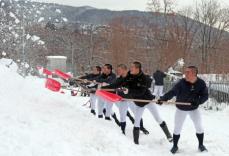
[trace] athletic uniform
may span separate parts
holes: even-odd
[[[203,144],[204,135],[204,131],[202,123],[202,120],[200,112],[198,108],[200,104],[202,104],[208,100],[208,90],[205,83],[202,79],[198,78],[197,79],[195,83],[191,83],[185,80],[186,79],[181,79],[171,90],[162,97],[159,99],[162,101],[166,101],[172,99],[175,95],[176,97],[176,101],[179,102],[184,102],[191,103],[191,105],[190,106],[184,105],[176,105],[177,109],[175,115],[175,124],[173,136],[174,142],[173,148],[171,150],[172,153],[176,153],[178,149],[178,146],[177,146],[183,124],[187,116],[189,115],[194,124],[196,131],[196,135],[198,139],[199,143],[199,150],[202,151],[206,150],[205,146]]]
[[[128,94],[130,98],[135,99],[153,100],[155,97],[156,96],[152,95],[149,89],[151,85],[151,81],[149,81],[149,77],[145,75],[141,70],[140,73],[137,75],[131,75],[130,73],[126,79],[127,83],[127,87],[129,91]],[[161,117],[158,111],[157,106],[155,103],[135,102],[136,105],[135,110],[135,121],[134,125],[133,134],[135,144],[139,144],[139,137],[140,123],[143,113],[146,108],[150,111],[154,118],[156,120],[163,130],[167,138],[171,141],[172,141],[172,138],[170,133],[168,129],[166,124]]]

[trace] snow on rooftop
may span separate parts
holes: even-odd
[[[32,41],[36,42],[36,41],[40,40],[40,37],[35,35],[34,35],[31,37]]]
[[[65,23],[66,21],[67,23],[68,19],[63,17],[62,19]]]
[[[2,54],[2,56],[6,56],[6,52],[3,51]]]
[[[46,43],[44,41],[40,40],[38,42],[39,45],[44,45]]]
[[[46,56],[47,59],[67,59],[67,57],[65,56]]]
[[[56,9],[55,12],[57,13],[61,13],[61,10],[60,9]]]
[[[44,21],[44,17],[40,17],[38,21],[39,22],[40,22]]]
[[[26,37],[27,40],[31,38],[31,35],[29,34],[27,34]]]

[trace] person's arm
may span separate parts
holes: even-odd
[[[199,97],[199,104],[201,104],[205,103],[208,99],[209,96],[208,89],[205,82],[204,82],[203,86],[201,90],[201,93]]]
[[[121,79],[115,79],[117,80],[113,83],[107,86],[104,86],[101,88],[106,89],[116,89],[120,87],[121,87],[121,86],[123,82],[123,80]]]
[[[116,79],[116,75],[114,74],[110,75],[106,80],[105,83],[106,83],[110,84],[115,83]]]
[[[87,80],[91,78],[92,76],[92,74],[90,74],[80,77],[80,79],[87,79]]]
[[[162,73],[164,79],[167,75],[163,72]]]
[[[180,81],[176,84],[175,85],[175,86],[169,91],[165,94],[163,95],[165,96],[160,97],[160,100],[165,101],[167,101],[171,99],[175,96],[177,96],[178,92],[179,92],[180,88],[181,81]]]

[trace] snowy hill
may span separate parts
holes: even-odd
[[[147,111],[144,116],[145,126],[150,132],[150,136],[140,135],[140,146],[134,145],[132,139],[132,125],[128,122],[126,137],[122,135],[120,130],[114,123],[96,118],[90,114],[88,108],[82,106],[89,98],[73,97],[67,94],[54,93],[44,88],[44,80],[33,77],[22,78],[16,72],[16,65],[11,68],[6,68],[7,60],[0,60],[0,121],[1,125],[0,132],[0,156],[74,156],[78,155],[89,156],[105,156],[109,155],[116,156],[120,155],[123,156],[143,155],[147,156],[158,155],[165,156],[170,155],[169,150],[172,144],[168,143],[159,127]],[[205,122],[206,138],[205,143],[210,152],[199,154],[197,151],[197,141],[195,137],[195,131],[190,119],[187,119],[181,137],[180,146],[181,152],[176,155],[188,156],[192,155],[211,156],[229,156],[229,135],[228,131],[229,127],[227,123],[229,119],[229,109],[222,112],[207,112],[203,110],[203,118]],[[173,127],[173,119],[175,108],[172,106],[162,106],[160,108],[162,115],[167,122],[171,131]]]

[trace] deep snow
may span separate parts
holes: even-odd
[[[144,118],[145,127],[150,131],[150,135],[146,136],[141,133],[139,146],[134,145],[132,139],[132,125],[128,121],[127,130],[127,136],[123,136],[121,132],[114,122],[106,121],[95,117],[89,113],[89,107],[82,106],[89,98],[77,97],[72,97],[69,93],[63,94],[52,92],[44,88],[44,79],[33,77],[22,78],[16,72],[16,64],[11,69],[5,66],[7,60],[0,60],[0,127],[0,156],[92,156],[122,155],[123,156],[144,155],[148,156],[157,155],[165,156],[170,155],[169,151],[172,145],[167,142],[160,128],[151,116],[148,111],[145,111]],[[198,155],[205,156],[229,156],[229,108],[219,112],[202,110],[204,125],[206,132],[205,144],[209,151],[208,153],[199,153],[197,150],[197,141],[193,124],[189,118],[185,122],[180,141],[180,152],[176,155],[189,156],[194,156]],[[168,106],[164,105],[159,108],[161,113],[172,132],[173,127],[173,118],[175,110],[175,106]]]

